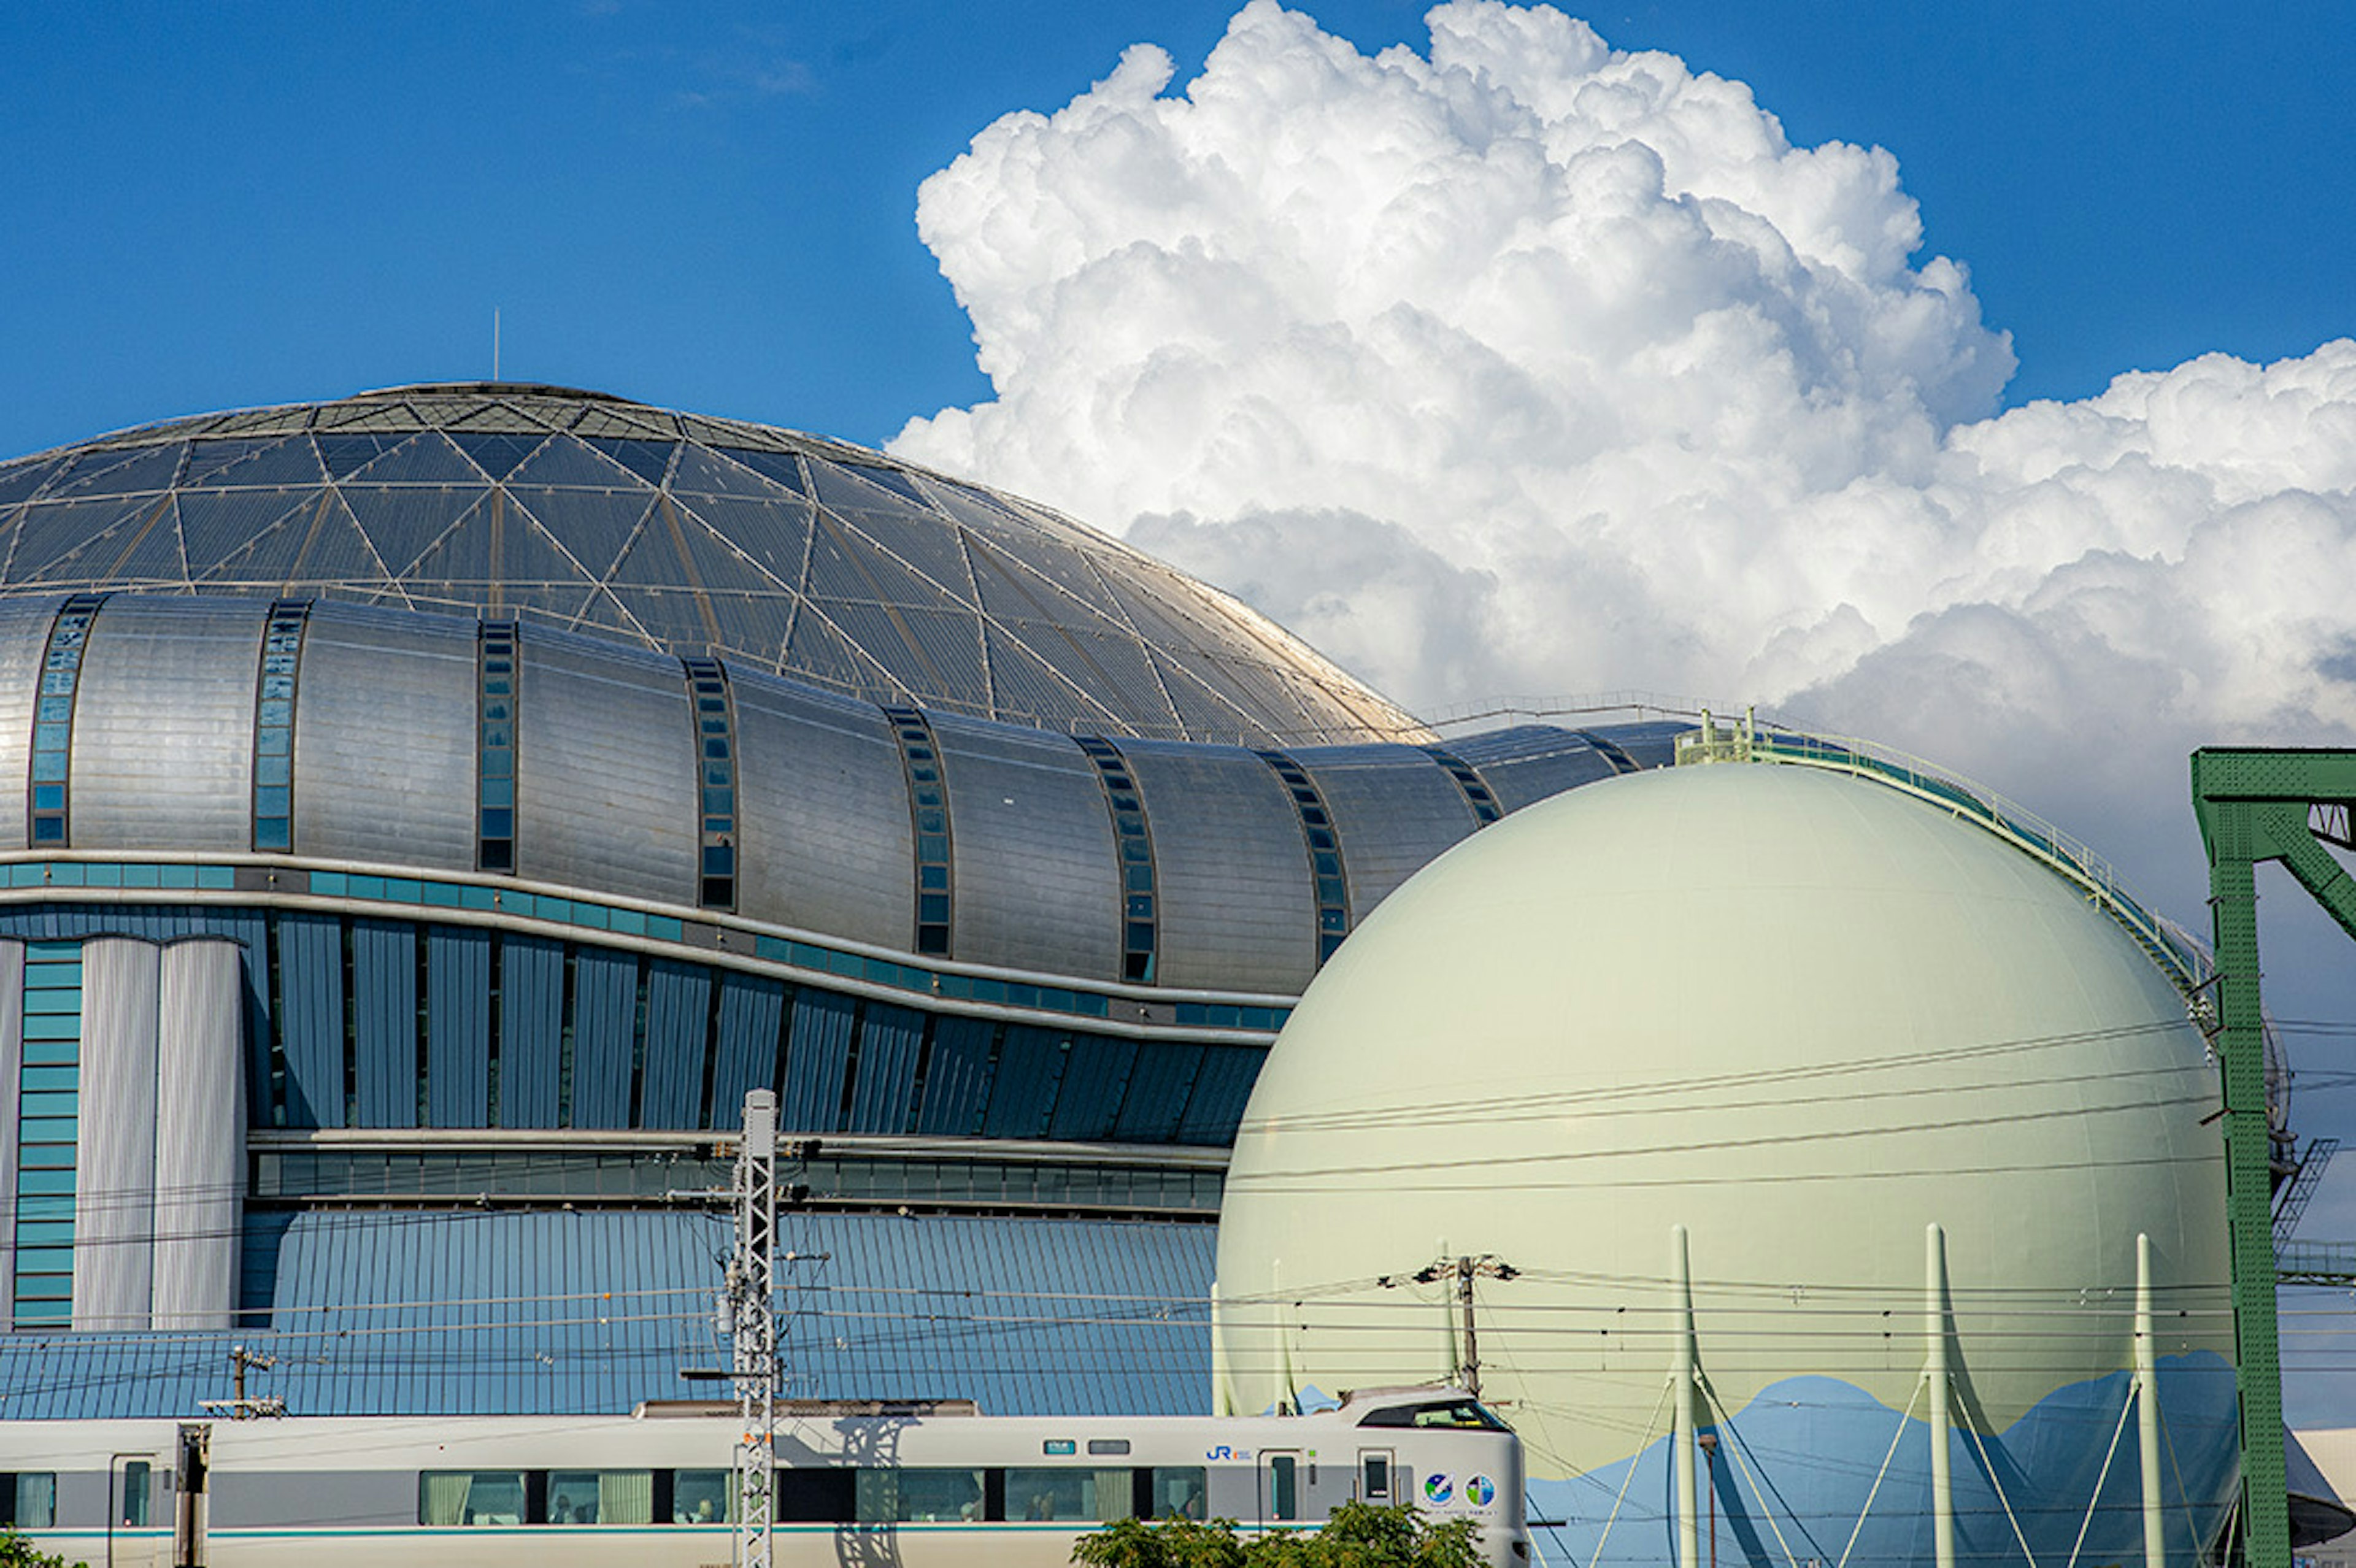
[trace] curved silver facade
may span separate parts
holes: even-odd
[[[954,950],[972,961],[1014,969],[1112,979],[1119,976],[1119,892],[1110,823],[1096,771],[1069,738],[938,715],[931,721],[948,785],[954,836]]]
[[[1369,745],[1334,748],[1319,753],[1314,772],[1322,795],[1331,813],[1346,857],[1351,925],[1362,923],[1376,906],[1411,874],[1480,825],[1480,818],[1457,784],[1431,755],[1409,745]]]
[[[28,763],[39,667],[59,597],[44,595],[38,598],[0,601],[0,778],[23,779]],[[23,843],[27,831],[27,796],[22,789],[0,789],[0,843]]]
[[[1339,936],[1412,870],[1479,826],[1457,782],[1433,753],[1410,746],[1300,747],[1278,752],[1132,739],[1112,749],[1132,775],[1151,850],[1153,963],[1144,977],[1123,970],[1130,891],[1106,777],[1079,738],[948,714],[931,716],[943,802],[926,807],[883,710],[756,673],[729,669],[734,728],[716,737],[698,731],[682,661],[539,627],[516,628],[512,734],[498,769],[512,775],[511,861],[485,859],[484,824],[492,801],[479,641],[463,623],[324,603],[308,604],[293,673],[273,677],[257,659],[269,607],[252,601],[113,594],[91,603],[67,745],[70,820],[61,838],[35,843],[21,828],[0,838],[5,848],[116,855],[287,855],[305,863],[356,863],[469,876],[509,872],[527,884],[740,918],[840,941],[1024,974],[1264,996],[1296,994],[1319,965],[1321,933]],[[1610,768],[1585,738],[1534,726],[1504,740],[1463,742],[1509,804]],[[291,828],[281,844],[263,835],[262,691],[291,681]],[[698,772],[712,745],[733,746],[728,837],[742,870],[724,898],[699,875],[699,838],[709,815]],[[928,809],[946,820],[947,945],[920,944],[916,916],[928,877],[916,827]],[[13,688],[0,667],[0,711],[27,712],[51,675],[20,662]],[[37,786],[21,751],[0,780],[0,800],[25,800]],[[1321,874],[1314,831],[1324,821],[1339,873]]]
[[[294,747],[304,779],[293,800],[294,836],[324,859],[403,866],[450,865],[470,861],[476,850],[475,748],[477,685],[476,634],[473,623],[346,604],[315,604],[304,635],[295,706]],[[383,787],[389,778],[402,782],[397,792]]]
[[[255,674],[262,624],[256,606],[231,600],[124,600],[118,601],[91,635],[80,672],[70,751],[71,839],[81,848],[99,850],[136,848],[169,840],[192,852],[237,852],[251,842]]]
[[[874,706],[772,678],[736,674],[734,682],[740,812],[746,825],[740,841],[739,908],[753,918],[830,932],[850,941],[885,947],[905,947],[915,923],[913,827],[906,807],[904,771],[887,725]]]
[[[1160,901],[1161,946],[1156,977],[1163,984],[1292,994],[1305,985],[1316,965],[1316,902],[1301,827],[1284,787],[1259,759],[1241,749],[1139,742],[1123,749],[1135,773],[1152,834]],[[1293,754],[1312,768],[1315,752],[1303,750]]]
[[[578,636],[522,636],[517,728],[516,865],[520,874],[532,880],[605,891],[676,905],[696,903],[696,759],[687,692],[678,661]]]

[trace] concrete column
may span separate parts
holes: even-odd
[[[1688,1232],[1684,1225],[1672,1228],[1672,1275],[1674,1343],[1671,1370],[1677,1553],[1678,1568],[1700,1568],[1700,1540],[1696,1458],[1696,1398],[1697,1369],[1689,1263]]]
[[[2135,1334],[2135,1371],[2138,1421],[2141,1496],[2146,1568],[2164,1568],[2166,1531],[2161,1482],[2161,1441],[2153,1308],[2152,1257],[2148,1234],[2138,1234]]]
[[[155,1325],[160,1328],[226,1328],[231,1327],[237,1302],[245,1125],[242,1054],[242,955],[238,944],[222,939],[176,942],[164,950],[160,967],[154,1294]]]
[[[1933,1221],[1926,1230],[1925,1328],[1927,1345],[1926,1370],[1932,1497],[1936,1568],[1955,1568],[1951,1440],[1948,1287],[1942,1226]]]
[[[84,943],[81,1038],[76,1160],[75,1249],[71,1325],[74,1329],[144,1329],[151,1327],[153,1243],[155,1224],[157,1008],[160,949],[149,942],[98,936]]]
[[[1215,1279],[1212,1282],[1210,1294],[1211,1383],[1211,1405],[1214,1415],[1226,1416],[1233,1413],[1233,1402],[1225,1371],[1226,1360],[1224,1328],[1224,1312],[1218,1284]]]

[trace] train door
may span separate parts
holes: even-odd
[[[1361,1448],[1358,1455],[1355,1495],[1358,1500],[1375,1506],[1387,1506],[1396,1501],[1395,1467],[1395,1451],[1388,1448]]]
[[[156,1498],[160,1468],[154,1455],[120,1452],[110,1456],[104,1568],[154,1568],[166,1536],[156,1520]],[[162,1477],[168,1488],[169,1470],[162,1470]]]
[[[1261,1456],[1261,1520],[1264,1525],[1297,1521],[1301,1518],[1300,1456],[1298,1452],[1263,1450]]]
[[[173,1568],[207,1568],[206,1536],[208,1531],[209,1425],[182,1425],[178,1432],[178,1455],[176,1468],[177,1486],[174,1492]]]

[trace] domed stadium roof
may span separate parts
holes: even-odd
[[[402,387],[332,401],[199,416],[123,432],[0,464],[0,596],[115,589],[349,600],[548,624],[674,653],[713,654],[875,700],[930,706],[1049,729],[1244,742],[1426,737],[1411,718],[1236,600],[1047,509],[853,446],[768,427],[666,411],[594,392],[499,383]]]

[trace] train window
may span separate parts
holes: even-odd
[[[787,1467],[776,1470],[775,1509],[779,1521],[790,1523],[846,1523],[855,1520],[855,1471],[836,1467]]]
[[[1391,1459],[1389,1454],[1367,1451],[1361,1454],[1362,1477],[1361,1496],[1363,1500],[1387,1503],[1391,1490]]]
[[[653,1474],[650,1470],[573,1471],[552,1471],[548,1481],[547,1522],[552,1525],[634,1525],[653,1522]]]
[[[1298,1457],[1290,1455],[1270,1456],[1268,1460],[1268,1479],[1269,1518],[1278,1520],[1292,1520],[1300,1518],[1298,1490]]]
[[[124,1462],[122,1469],[118,1520],[124,1527],[144,1528],[149,1524],[152,1485],[150,1465],[142,1459]]]
[[[984,1518],[984,1473],[980,1469],[862,1468],[856,1473],[855,1518],[860,1523],[976,1521]]]
[[[0,1524],[18,1529],[48,1529],[55,1526],[56,1474],[52,1472],[0,1473]]]
[[[732,1518],[731,1472],[724,1470],[703,1470],[683,1469],[676,1471],[673,1490],[673,1522],[684,1524],[718,1524],[729,1522]]]
[[[1201,1521],[1206,1515],[1206,1469],[1203,1467],[1155,1467],[1145,1472],[1150,1477],[1150,1516],[1158,1519],[1173,1516]]]
[[[528,1509],[524,1475],[521,1471],[474,1472],[430,1472],[420,1473],[419,1524],[439,1526],[488,1526],[521,1524]]]
[[[1065,1467],[1011,1467],[1004,1473],[1007,1517],[1027,1520],[1066,1520],[1105,1521],[1132,1517],[1133,1504],[1131,1476],[1128,1468],[1101,1470]]]
[[[1371,1412],[1357,1424],[1362,1427],[1399,1427],[1508,1431],[1508,1425],[1475,1400],[1462,1399],[1440,1403],[1387,1407]]]

